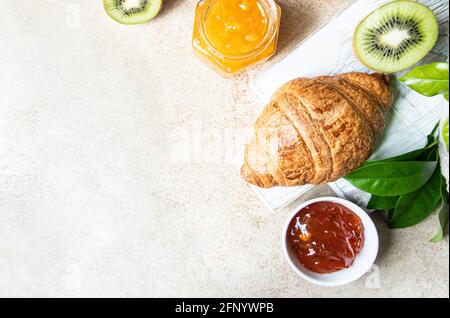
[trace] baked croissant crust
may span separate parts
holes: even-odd
[[[389,77],[382,74],[348,73],[335,76],[326,76],[309,79],[301,78],[288,82],[275,93],[270,103],[256,121],[253,140],[246,148],[244,163],[241,170],[241,175],[246,181],[259,187],[268,188],[278,186],[296,186],[308,184],[322,184],[335,181],[362,165],[372,153],[376,140],[382,133],[385,123],[385,115],[393,103]]]

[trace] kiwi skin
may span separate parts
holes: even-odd
[[[109,4],[108,1],[109,0],[103,0],[103,5],[106,12],[110,18],[119,23],[125,25],[133,25],[147,23],[154,19],[158,15],[161,10],[163,6],[164,2],[163,0],[160,0],[160,4],[155,13],[154,16],[149,19],[135,22],[131,21],[127,21],[121,20],[117,17],[112,14],[111,13],[108,9]]]
[[[417,61],[413,64],[408,67],[404,68],[391,69],[387,70],[376,69],[372,66],[367,64],[364,59],[360,57],[358,50],[356,46],[357,42],[356,38],[357,36],[357,32],[361,26],[366,20],[368,17],[378,10],[382,8],[390,5],[396,3],[407,3],[412,2],[416,5],[423,7],[423,9],[432,13],[435,19],[436,31],[437,31],[433,40],[434,46],[438,40],[439,34],[438,28],[439,28],[437,19],[434,15],[432,10],[426,6],[418,2],[410,0],[394,0],[379,7],[370,13],[363,19],[360,22],[356,28],[353,37],[353,50],[355,54],[358,58],[360,62],[368,68],[376,71],[384,73],[391,74],[403,71],[415,65],[427,55],[432,49],[432,47],[428,50],[424,50],[422,54],[417,56]]]

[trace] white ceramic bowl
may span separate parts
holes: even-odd
[[[377,231],[373,222],[366,212],[354,203],[340,198],[332,197],[324,197],[306,201],[293,210],[283,228],[282,237],[282,246],[283,252],[290,266],[299,276],[308,281],[317,285],[333,287],[348,284],[358,279],[370,270],[377,256],[379,247],[379,241]],[[302,266],[297,260],[287,243],[287,234],[289,225],[291,221],[300,210],[309,205],[318,202],[331,202],[343,205],[359,216],[364,227],[364,244],[362,249],[355,258],[354,263],[350,267],[331,274],[318,274],[311,271]]]

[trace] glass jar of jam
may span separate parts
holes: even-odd
[[[193,36],[193,47],[198,54],[217,69],[226,74],[232,74],[256,63],[265,61],[275,54],[277,45],[281,14],[281,8],[272,0],[203,0],[198,3],[195,20]]]

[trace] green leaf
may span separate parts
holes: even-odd
[[[449,194],[447,190],[447,182],[441,172],[441,197],[443,202],[447,204],[449,203]]]
[[[440,227],[438,232],[431,240],[431,242],[436,243],[442,241],[444,237],[444,233],[446,225],[448,224],[449,218],[449,208],[448,204],[443,204],[439,212],[439,219]]]
[[[391,209],[386,212],[386,214],[389,222],[392,218],[394,213],[394,209]]]
[[[394,214],[389,224],[390,228],[404,228],[416,225],[426,219],[431,214],[434,212],[438,205],[442,201],[441,194],[441,175],[439,169],[435,169],[433,175],[425,185],[419,189],[411,193],[401,196],[395,209]]]
[[[419,149],[397,156],[390,158],[378,160],[369,160],[364,163],[364,166],[368,166],[373,164],[387,162],[393,162],[416,161],[422,161],[426,159],[432,151],[436,150],[439,144],[439,140],[437,138],[436,133],[439,128],[439,121],[434,127],[431,133],[427,137],[427,143],[424,148]]]
[[[444,95],[449,93],[449,63],[434,63],[426,65],[420,66],[415,68],[410,72],[404,76],[399,79],[403,82],[408,86],[419,93],[426,96],[435,96],[440,94],[444,94]]]
[[[389,210],[395,208],[399,197],[384,197],[373,195],[372,195],[367,207],[369,209],[371,209],[381,211]]]
[[[384,162],[362,167],[345,176],[345,179],[359,189],[372,194],[380,196],[401,196],[412,192],[423,186],[431,177],[437,166],[437,162]]]
[[[439,212],[439,221],[440,225],[438,233],[437,233],[433,239],[431,239],[431,242],[435,243],[439,242],[443,239],[444,235],[444,231],[447,224],[449,220],[449,209],[448,211],[449,206],[448,205],[449,201],[446,183],[446,181],[442,174],[443,173],[440,173],[441,183],[441,198],[442,204],[441,208]]]
[[[426,146],[429,146],[436,142],[438,142],[438,139],[436,133],[438,130],[440,125],[440,121],[438,121],[436,125],[434,127],[432,131],[427,137],[427,139],[428,141]]]
[[[439,156],[438,149],[436,146],[436,149],[434,149],[428,153],[426,157],[424,155],[424,161],[437,161],[439,160]]]
[[[395,157],[379,160],[372,160],[366,161],[365,166],[367,166],[379,163],[394,162],[399,162],[416,161],[418,160],[422,157],[428,157],[429,153],[435,150],[436,149],[438,145],[438,141],[434,140],[432,143],[427,146],[423,148],[412,151]]]
[[[449,120],[447,117],[447,119],[443,126],[442,131],[442,137],[444,141],[446,146],[447,152],[449,151]]]

